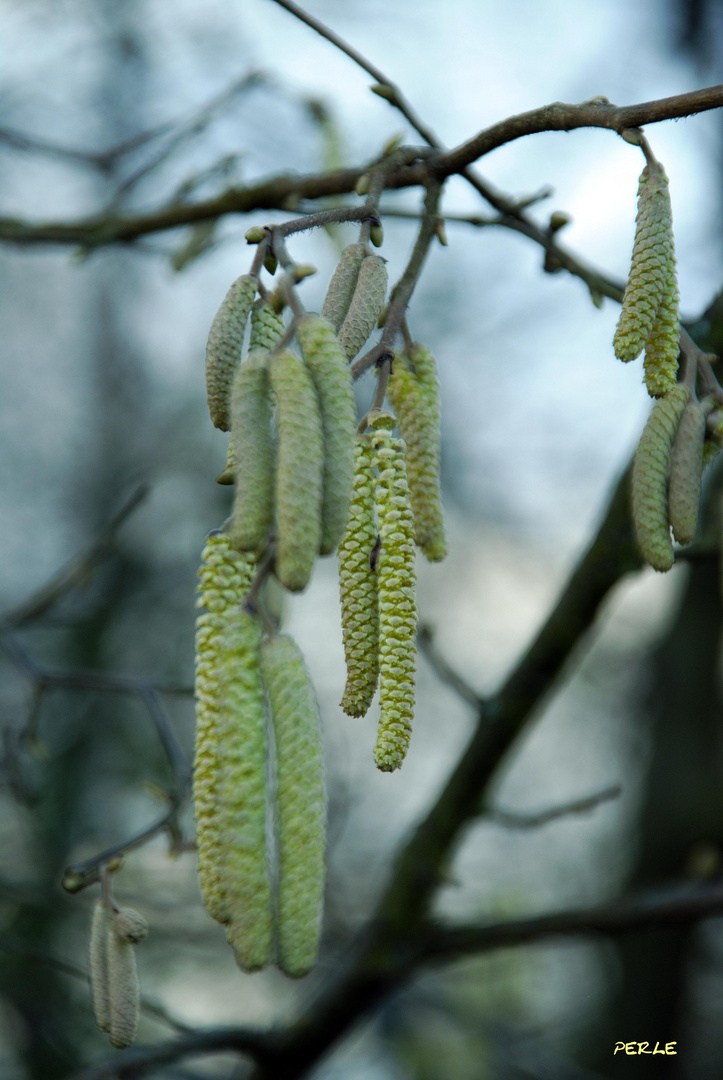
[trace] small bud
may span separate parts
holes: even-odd
[[[369,189],[369,177],[367,174],[363,174],[357,181],[355,187],[356,195],[363,196],[367,194]]]
[[[293,267],[292,274],[294,283],[297,284],[306,278],[312,276],[317,273],[317,269],[312,264],[297,264]]]
[[[253,245],[257,245],[266,238],[267,234],[266,230],[260,226],[252,226],[245,234],[245,238],[248,244]]]
[[[388,157],[398,149],[402,142],[403,138],[403,133],[396,133],[385,143],[382,152],[382,157]]]
[[[64,890],[70,894],[74,894],[78,892],[83,888],[85,881],[83,876],[71,870],[67,870],[63,876],[61,884]]]
[[[567,214],[560,211],[556,211],[551,214],[549,221],[548,230],[550,234],[553,234],[571,222],[571,217]]]
[[[444,219],[439,218],[435,220],[434,231],[438,241],[441,246],[448,246],[448,241]]]
[[[373,225],[370,230],[370,238],[372,245],[378,248],[382,246],[384,238],[384,232],[382,224],[378,225]]]
[[[627,129],[621,132],[621,137],[627,142],[633,145],[641,146],[642,132],[639,128],[633,128],[631,129]]]
[[[370,89],[374,93],[385,100],[392,102],[396,100],[396,89],[388,84],[376,83],[371,85]]]
[[[276,272],[278,265],[278,261],[276,257],[273,253],[267,251],[264,258],[263,264],[268,273],[273,276]]]

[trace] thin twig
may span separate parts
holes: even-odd
[[[459,696],[479,711],[483,700],[466,681],[451,666],[442,656],[435,645],[433,633],[430,627],[425,625],[420,625],[417,634],[417,644],[440,679],[452,687]]]
[[[485,819],[506,828],[521,829],[535,829],[564,817],[589,813],[603,803],[618,798],[622,792],[621,785],[613,785],[591,795],[534,813],[523,813],[494,808],[484,811]]]
[[[198,1030],[174,1040],[160,1043],[151,1046],[132,1048],[115,1054],[113,1058],[94,1064],[76,1074],[73,1080],[130,1080],[144,1075],[152,1069],[175,1062],[189,1056],[233,1051],[261,1062],[266,1059],[271,1042],[271,1037],[252,1030],[235,1027]]]

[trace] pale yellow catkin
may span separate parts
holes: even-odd
[[[330,323],[318,316],[310,315],[302,319],[297,328],[297,336],[302,355],[312,377],[318,400],[323,434],[322,523],[320,554],[324,555],[335,551],[348,521],[354,466],[354,449],[357,415],[353,383],[345,354]]]
[[[647,390],[651,397],[664,397],[675,384],[678,370],[679,340],[680,332],[678,312],[678,292],[674,258],[669,265],[662,301],[656,315],[654,325],[645,343],[644,368],[644,379]]]
[[[289,636],[279,635],[264,642],[261,650],[263,678],[267,689],[273,723],[276,751],[276,809],[279,869],[278,886],[278,962],[283,971],[294,977],[304,976],[316,963],[321,926],[325,877],[326,815],[321,728],[319,713],[312,685],[298,647]]]
[[[259,970],[270,962],[272,947],[272,915],[270,874],[267,853],[267,736],[259,651],[262,629],[259,619],[247,611],[233,610],[224,635],[222,678],[220,692],[221,705],[219,727],[222,752],[217,796],[220,840],[219,861],[228,937],[240,967],[247,971]]]
[[[667,178],[661,165],[645,165],[639,181],[636,230],[630,271],[623,299],[622,308],[614,337],[614,348],[617,357],[627,363],[638,356],[654,326],[656,315],[663,299],[672,266],[674,274],[674,258],[671,209]]]
[[[332,326],[335,331],[339,330],[348,311],[357,282],[361,265],[367,253],[365,245],[361,243],[354,243],[344,248],[330,282],[322,305],[321,314]]]
[[[113,914],[109,907],[101,900],[94,905],[91,928],[89,955],[89,973],[91,996],[95,1020],[99,1029],[104,1032],[110,1032],[110,994],[108,980],[108,935],[112,927]]]
[[[275,574],[289,591],[300,591],[307,585],[320,547],[323,455],[322,427],[317,396],[311,376],[299,357],[288,349],[273,356],[270,369],[271,383],[277,401],[278,421],[278,445],[276,471],[276,487],[277,544]]]
[[[208,539],[203,552],[199,576],[199,605],[208,609],[197,618],[195,673],[196,727],[193,793],[197,835],[199,883],[204,903],[212,917],[223,923],[227,917],[220,870],[224,840],[220,829],[218,811],[220,771],[224,751],[220,741],[221,704],[220,699],[220,684],[226,661],[224,638],[231,614],[241,603],[253,580],[255,565],[252,558],[233,549],[226,533],[213,533]]]
[[[140,986],[136,963],[134,946],[117,933],[111,924],[107,935],[108,975],[110,1006],[110,1042],[115,1048],[122,1049],[132,1045],[136,1035],[140,1012]]]
[[[269,354],[263,349],[248,354],[238,369],[232,388],[231,421],[231,432],[235,455],[235,488],[230,530],[231,542],[240,551],[256,551],[266,540],[273,521],[274,458],[269,370]]]
[[[409,746],[415,701],[416,635],[417,614],[415,596],[414,525],[407,484],[403,440],[392,438],[391,429],[397,421],[388,414],[382,414],[370,422],[374,430],[371,437],[377,471],[376,504],[381,545],[377,564],[379,607],[380,718],[374,756],[378,768],[383,771],[393,771],[401,766]]]
[[[377,530],[375,516],[375,483],[371,444],[368,437],[360,436],[356,442],[353,492],[347,529],[340,543],[338,554],[342,629],[347,675],[346,684],[341,706],[348,716],[363,717],[370,707],[378,683],[379,667],[379,631],[377,571],[372,563],[377,541]]]
[[[672,567],[674,560],[668,517],[667,485],[675,436],[684,409],[689,399],[689,390],[682,384],[677,384],[667,395],[656,402],[642,434],[635,457],[632,476],[632,514],[639,546],[646,561],[656,570],[664,573]]]
[[[379,317],[384,306],[388,277],[384,258],[374,255],[365,256],[361,265],[355,289],[348,311],[338,332],[339,340],[349,360],[353,359],[365,343],[376,326]]]
[[[249,353],[258,349],[273,350],[285,333],[286,329],[282,315],[276,312],[268,300],[260,298],[255,301],[251,310],[249,348]]]
[[[411,371],[404,354],[397,355],[393,363],[388,388],[388,396],[398,416],[401,433],[406,445],[406,466],[415,530],[415,541],[429,561],[441,561],[446,555],[446,541],[440,485],[440,459],[441,445],[439,387],[432,353],[423,346],[415,345],[414,351],[419,363],[420,377]]]
[[[703,450],[706,426],[705,411],[697,399],[692,398],[684,409],[675,439],[670,472],[669,489],[669,518],[676,540],[682,544],[689,544],[694,540],[697,530],[703,466]]]
[[[235,373],[241,359],[245,328],[259,281],[255,276],[246,273],[233,282],[214,319],[209,334],[206,352],[206,379],[208,407],[213,424],[226,432],[230,426],[230,393]]]

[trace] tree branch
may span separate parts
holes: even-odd
[[[179,1038],[150,1046],[128,1049],[77,1073],[74,1080],[131,1080],[144,1075],[154,1068],[172,1063],[189,1056],[234,1051],[260,1061],[265,1060],[271,1040],[262,1033],[234,1027],[199,1030]]]

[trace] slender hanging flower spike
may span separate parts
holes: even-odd
[[[89,978],[94,1015],[98,1028],[104,1032],[109,1032],[111,1027],[110,1016],[110,993],[108,979],[108,935],[112,927],[113,914],[110,908],[102,901],[98,901],[94,906],[91,929],[89,956]]]
[[[656,162],[646,165],[640,176],[635,238],[630,272],[624,295],[621,313],[614,337],[614,348],[617,357],[626,362],[636,359],[654,327],[658,311],[666,294],[670,300],[670,280],[675,274],[675,260],[673,244],[672,219],[667,177],[661,165]]]
[[[222,923],[228,920],[221,875],[224,841],[219,815],[220,770],[225,750],[221,740],[221,714],[220,685],[222,673],[228,662],[225,635],[231,613],[238,607],[251,585],[255,570],[253,559],[234,550],[226,533],[213,533],[208,539],[203,552],[199,576],[199,605],[208,609],[196,619],[196,731],[193,791],[197,836],[199,882],[204,903],[211,916]]]
[[[270,367],[271,384],[277,400],[279,437],[276,472],[277,545],[275,572],[282,584],[291,591],[299,591],[307,586],[320,545],[323,453],[322,428],[318,402],[311,375],[299,357],[288,349],[273,356]]]
[[[645,559],[653,568],[661,572],[668,571],[673,566],[674,556],[668,521],[667,486],[675,436],[684,410],[689,400],[689,392],[685,384],[677,384],[667,395],[656,402],[641,437],[635,457],[632,478],[632,512],[638,542]]]
[[[697,530],[703,466],[703,450],[706,427],[706,412],[697,399],[691,398],[683,411],[674,444],[669,483],[669,517],[676,540],[683,545],[694,541]]]
[[[232,440],[235,452],[235,489],[230,531],[232,545],[241,551],[255,551],[265,542],[273,521],[273,492],[274,454],[271,421],[272,417],[269,375],[269,354],[262,349],[249,354],[239,367],[233,384],[231,412],[232,428]]]
[[[440,418],[439,387],[434,359],[429,349],[421,345],[415,345],[410,353],[418,359],[413,373],[409,368],[403,353],[394,359],[388,389],[388,396],[398,415],[401,433],[406,445],[407,476],[414,519],[416,542],[429,561],[439,561],[446,556],[446,542],[440,486]]]
[[[278,635],[264,642],[261,648],[262,673],[268,694],[275,736],[277,767],[276,807],[279,861],[278,900],[278,962],[283,971],[294,977],[304,976],[316,962],[321,924],[325,875],[325,798],[320,717],[313,689],[300,652],[292,639],[285,635]]]
[[[644,361],[644,380],[650,397],[664,397],[675,384],[678,367],[679,343],[678,291],[674,256],[669,264],[662,301],[656,316],[654,325],[646,341]]]
[[[270,874],[267,856],[267,750],[266,723],[259,651],[262,629],[260,621],[247,611],[234,609],[230,615],[223,642],[223,667],[220,691],[220,776],[217,793],[218,811],[220,876],[228,938],[240,967],[247,971],[259,970],[270,962],[272,947],[272,915]]]
[[[297,329],[297,336],[302,355],[311,374],[318,400],[323,434],[322,529],[320,554],[325,555],[334,551],[342,536],[348,519],[354,468],[354,449],[356,426],[356,406],[352,380],[345,354],[331,325],[323,318],[311,315],[301,319]]]
[[[147,934],[147,925],[140,915],[129,910],[117,912],[112,921],[107,934],[108,978],[110,997],[110,1041],[114,1047],[121,1049],[131,1045],[135,1038],[140,1012],[140,986],[135,958],[134,945]]]
[[[241,358],[245,328],[258,284],[258,279],[253,275],[247,274],[241,276],[232,284],[215,317],[210,329],[206,352],[206,375],[207,397],[210,415],[214,426],[228,432],[230,425],[230,396],[233,379]]]
[[[375,485],[371,443],[368,437],[360,436],[356,441],[354,483],[347,531],[340,542],[338,555],[342,629],[347,673],[346,685],[341,705],[347,715],[358,717],[366,715],[377,687],[379,671],[379,629],[377,571],[371,562],[377,541],[377,531],[375,519]]]
[[[334,330],[338,332],[348,311],[356,286],[361,265],[366,255],[366,246],[362,243],[354,243],[344,248],[328,287],[321,310],[321,314],[332,326]]]
[[[286,329],[282,315],[276,312],[271,304],[262,297],[255,301],[251,310],[249,348],[249,353],[258,349],[273,350],[285,333]]]
[[[387,412],[370,419],[372,448],[378,474],[376,501],[381,544],[377,566],[379,605],[380,675],[380,715],[377,741],[374,753],[377,766],[381,771],[392,771],[400,767],[408,749],[413,719],[416,657],[415,641],[417,617],[415,597],[414,525],[407,484],[403,440],[392,438],[391,431],[398,421]]]
[[[380,256],[368,255],[362,262],[353,296],[346,315],[338,333],[339,339],[349,361],[357,354],[375,328],[384,305],[388,278],[385,262]]]

